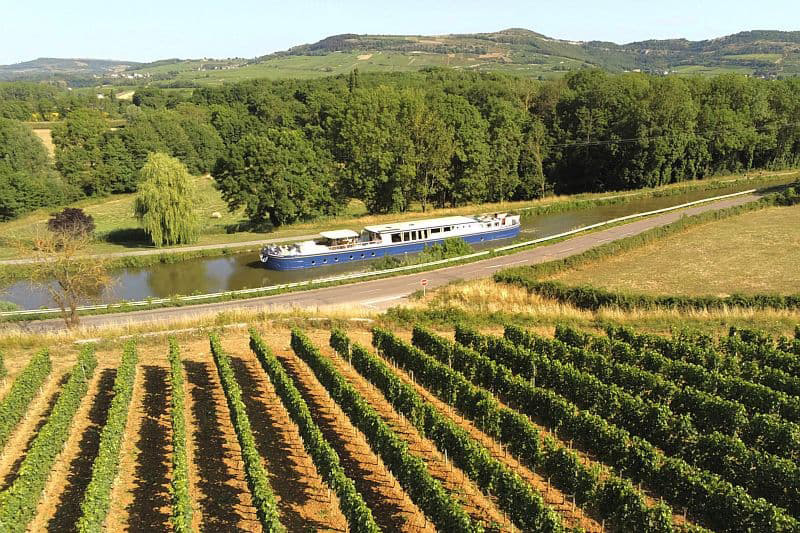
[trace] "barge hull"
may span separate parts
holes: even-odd
[[[442,243],[445,239],[428,239],[430,240],[375,247],[331,252],[300,257],[295,256],[285,257],[268,256],[264,262],[266,267],[273,270],[297,270],[357,261],[378,259],[386,256],[401,255],[408,253],[417,253],[422,251],[427,247]],[[520,224],[489,232],[462,236],[458,237],[471,244],[494,240],[512,238],[517,236],[520,232]]]

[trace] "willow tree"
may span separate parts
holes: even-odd
[[[135,214],[155,246],[182,244],[190,243],[196,240],[199,229],[199,219],[194,209],[196,202],[196,195],[186,166],[177,159],[162,153],[150,153],[141,171],[141,180],[134,206]]]

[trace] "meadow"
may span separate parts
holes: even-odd
[[[735,293],[751,294],[758,293],[796,294],[800,285],[800,206],[787,207],[774,207],[691,228],[686,231],[628,252],[557,274],[551,278],[570,285],[586,284],[612,290],[630,291],[661,295],[668,294],[696,296],[705,295],[726,296]]]

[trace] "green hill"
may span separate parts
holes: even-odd
[[[308,78],[345,73],[357,67],[362,71],[411,71],[434,67],[487,71],[501,71],[529,77],[557,77],[570,70],[588,67],[602,68],[612,72],[641,71],[663,74],[713,74],[735,72],[765,77],[794,76],[800,74],[800,31],[748,31],[713,39],[694,41],[683,39],[649,40],[624,44],[596,41],[572,41],[556,39],[525,29],[513,28],[491,33],[459,34],[433,36],[411,35],[370,35],[344,34],[331,36],[314,43],[297,45],[287,50],[251,59],[167,59],[145,64],[115,61],[41,59],[26,63],[0,67],[0,79],[55,77],[62,76],[74,84],[82,77],[86,80],[98,79],[113,84],[149,84],[178,87],[216,84],[253,78]]]
[[[102,76],[121,72],[132,67],[136,67],[140,63],[129,61],[86,59],[39,58],[34,60],[10,65],[0,65],[0,80],[27,79],[60,78],[71,76],[90,75],[97,75]]]

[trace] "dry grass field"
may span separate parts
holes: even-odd
[[[800,292],[800,206],[781,208],[772,208],[694,227],[683,233],[671,236],[642,248],[559,274],[553,278],[571,285],[584,284],[615,290],[625,290],[655,294],[702,295],[729,295],[733,293],[771,293],[792,294]]]

